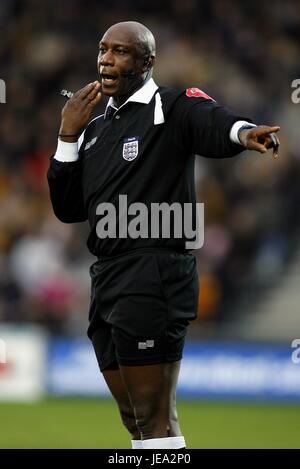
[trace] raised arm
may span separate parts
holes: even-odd
[[[55,155],[50,158],[50,166],[47,174],[51,200],[54,212],[59,220],[66,223],[82,222],[87,220],[87,211],[84,202],[82,187],[82,173],[81,162],[78,152],[78,138],[90,120],[91,114],[94,108],[101,99],[101,95],[99,91],[100,86],[99,82],[95,82],[89,84],[74,94],[68,101],[63,108],[57,149]]]

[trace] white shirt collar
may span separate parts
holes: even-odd
[[[106,107],[105,114],[104,116],[106,116],[107,109],[112,106],[116,111],[127,104],[129,102],[136,102],[144,104],[148,104],[150,102],[158,87],[152,78],[150,78],[147,82],[127,99],[125,103],[123,103],[118,109],[114,101],[113,97],[110,97]]]

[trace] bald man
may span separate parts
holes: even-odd
[[[180,212],[174,215],[174,225],[165,232],[166,223],[170,223],[170,210],[161,212],[165,225],[161,226],[158,217],[151,218],[153,204],[180,208],[189,203],[195,215],[194,160],[196,154],[212,158],[232,157],[247,148],[263,153],[273,147],[273,155],[277,157],[279,142],[276,135],[280,127],[256,126],[247,118],[236,115],[218,104],[200,89],[193,87],[181,91],[157,86],[151,76],[156,56],[154,35],[143,25],[136,22],[123,22],[110,27],[100,40],[97,66],[100,79],[75,92],[63,108],[56,154],[51,158],[48,179],[54,212],[61,221],[71,223],[89,220],[91,230],[87,245],[97,259],[90,269],[92,288],[88,335],[92,341],[101,372],[118,405],[123,423],[130,433],[133,448],[153,449],[166,448],[178,449],[186,446],[179,426],[176,409],[176,387],[186,332],[189,322],[196,318],[198,299],[198,278],[195,259],[185,229],[178,234],[174,227],[180,220]],[[90,121],[92,112],[103,96],[108,96],[109,100],[104,114]]]

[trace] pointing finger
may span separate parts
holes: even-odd
[[[255,134],[260,136],[261,135],[269,134],[273,132],[277,132],[281,129],[280,128],[279,126],[268,127],[270,126],[261,126],[263,127],[259,127],[255,128]]]

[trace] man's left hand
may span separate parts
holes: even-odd
[[[274,127],[266,126],[258,126],[251,129],[247,129],[241,130],[239,134],[239,138],[244,147],[249,150],[253,150],[257,151],[261,153],[266,153],[269,148],[273,148],[273,157],[276,158],[278,157],[278,151],[280,142],[276,134],[281,128],[278,126],[272,126]]]

